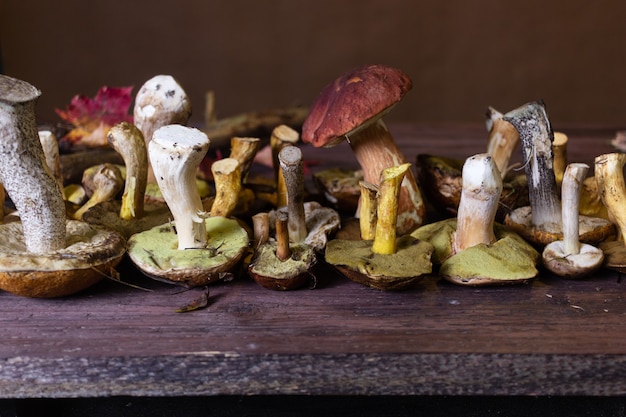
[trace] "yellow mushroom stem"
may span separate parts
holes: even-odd
[[[489,134],[487,151],[493,158],[502,178],[504,178],[511,168],[509,164],[513,152],[519,144],[520,140],[519,134],[513,125],[507,121],[503,119],[503,114],[491,107],[489,107],[486,115],[487,117],[486,123]]]
[[[234,158],[239,162],[240,166],[242,182],[245,183],[247,179],[250,168],[259,149],[261,144],[260,138],[248,137],[233,137],[231,140],[231,145],[230,158]]]
[[[304,178],[302,152],[298,146],[285,146],[279,154],[279,160],[281,169],[285,183],[287,203],[286,205],[289,218],[288,225],[290,241],[295,243],[302,242],[307,236],[307,230],[304,203]]]
[[[142,132],[133,124],[126,122],[122,122],[112,127],[107,135],[107,140],[109,144],[115,151],[119,153],[124,161],[126,172],[126,176],[119,217],[124,220],[131,220],[143,217],[144,213],[144,201],[147,184],[148,172],[148,160],[146,144]]]
[[[239,162],[233,158],[226,158],[215,161],[211,166],[211,170],[214,178],[215,186],[215,198],[211,208],[211,216],[216,216],[227,217],[231,216],[237,205],[241,188],[241,172]]]
[[[619,230],[619,238],[622,242],[626,242],[626,188],[623,171],[626,160],[626,153],[609,153],[600,155],[595,158],[595,175],[602,202],[606,207],[611,221],[616,225]]]
[[[410,167],[409,162],[399,165],[387,168],[382,170],[378,189],[377,206],[377,219],[374,240],[372,244],[372,252],[378,254],[391,254],[396,253],[397,249],[396,241],[397,231],[397,224],[399,201],[402,183],[404,178]]]
[[[564,252],[568,254],[576,254],[580,253],[581,245],[579,238],[579,213],[581,185],[588,172],[589,166],[583,163],[573,163],[568,165],[564,172],[563,176],[561,196],[562,206],[562,223]]]
[[[453,236],[453,248],[455,254],[469,248],[481,244],[489,245],[496,241],[494,230],[494,221],[503,184],[501,177],[495,162],[491,156],[485,153],[476,155],[467,159],[463,167],[462,176],[463,184],[457,217],[457,228]]]
[[[94,188],[92,195],[72,216],[74,220],[82,220],[83,215],[91,208],[100,203],[112,200],[121,191],[124,181],[120,170],[113,164],[106,163],[99,166],[92,179]]]
[[[289,216],[286,210],[282,209],[276,211],[276,236],[275,236],[277,244],[276,255],[279,260],[284,261],[291,257],[291,253],[288,222],[289,224]]]
[[[561,187],[565,171],[568,164],[567,155],[567,149],[568,137],[565,133],[561,132],[554,132],[554,140],[552,144],[553,160],[553,169],[555,177],[557,183],[557,187]]]
[[[271,147],[275,183],[276,181],[276,197],[277,201],[276,206],[281,207],[285,206],[287,202],[285,183],[282,171],[280,167],[279,155],[283,148],[296,145],[300,138],[300,136],[298,132],[289,126],[282,124],[273,129],[270,138],[270,149]]]
[[[373,240],[375,236],[377,217],[377,199],[378,187],[371,183],[364,181],[359,181],[360,191],[359,219],[361,239],[364,240]]]

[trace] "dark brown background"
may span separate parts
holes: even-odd
[[[626,30],[624,24],[626,4],[623,0],[518,1],[480,0],[419,1],[387,0],[263,0],[193,1],[63,0],[0,0],[0,36],[4,73],[32,82],[44,92],[37,108],[42,121],[56,120],[53,108],[65,106],[76,92],[93,96],[101,85],[138,87],[154,74],[169,73],[178,79],[192,99],[195,122],[202,120],[205,90],[216,90],[218,116],[223,117],[250,110],[310,103],[324,85],[346,70],[365,63],[383,63],[404,69],[414,81],[414,89],[389,116],[390,120],[422,123],[481,122],[487,105],[506,111],[531,100],[544,98],[554,124],[626,124]]]

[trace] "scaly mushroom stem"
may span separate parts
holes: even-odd
[[[492,107],[488,106],[486,124],[489,135],[487,151],[493,158],[502,178],[506,176],[510,169],[509,162],[513,152],[519,144],[520,140],[519,134],[513,125],[507,121],[503,119],[503,114]]]
[[[397,249],[396,239],[397,235],[397,222],[399,205],[399,201],[403,180],[410,171],[410,163],[406,163],[399,165],[383,169],[380,175],[380,185],[378,186],[377,209],[377,220],[374,238],[372,245],[372,252],[378,254],[392,254],[396,253]]]
[[[266,243],[269,239],[269,233],[270,229],[269,220],[269,214],[265,212],[260,212],[252,216],[253,228],[253,238],[254,236],[253,248],[256,250],[262,245]]]
[[[497,241],[494,232],[494,221],[503,185],[501,176],[496,163],[490,155],[485,153],[476,155],[467,159],[464,165],[462,174],[463,184],[457,219],[457,227],[453,237],[453,252],[457,253],[479,244],[489,245]]]
[[[279,152],[279,160],[280,166],[285,182],[287,203],[287,207],[289,218],[288,225],[290,241],[295,243],[304,241],[307,236],[307,230],[304,206],[304,179],[302,153],[299,147],[295,146],[286,146]]]
[[[134,123],[142,133],[147,147],[149,143],[153,138],[154,132],[161,127],[172,124],[176,124],[185,125],[191,114],[191,105],[186,93],[176,80],[172,76],[166,75],[158,75],[145,82],[136,95],[133,115],[134,119]],[[149,164],[147,181],[151,183],[155,183],[155,179],[152,167]]]
[[[376,185],[363,181],[359,181],[360,191],[359,219],[361,239],[364,240],[373,240],[375,236],[377,217],[377,200],[378,188]]]
[[[200,163],[208,151],[210,142],[207,136],[200,130],[179,125],[170,125],[158,128],[148,146],[149,158],[152,164],[157,182],[164,199],[172,213],[175,223],[178,241],[178,249],[204,248],[207,241],[207,234],[202,203],[196,184],[196,173]]]
[[[289,231],[289,216],[286,210],[282,209],[276,212],[276,240],[277,244],[276,255],[279,260],[284,261],[291,257],[291,253]]]
[[[121,191],[124,181],[121,172],[114,164],[101,164],[97,169],[93,177],[93,192],[91,196],[72,216],[74,220],[82,220],[83,215],[91,208],[100,203],[112,200]]]
[[[0,223],[4,223],[4,205],[6,197],[6,195],[4,187],[1,183],[0,185]]]
[[[214,178],[216,195],[213,203],[211,207],[211,216],[216,216],[227,217],[231,216],[237,205],[241,188],[241,172],[239,162],[233,158],[226,158],[215,161],[211,166],[211,170]]]
[[[595,175],[602,202],[606,206],[610,220],[619,228],[619,238],[622,242],[626,242],[626,183],[625,185],[623,170],[626,163],[626,153],[610,153],[597,156],[595,159]]]
[[[566,168],[568,166],[567,153],[567,149],[568,137],[565,133],[559,132],[554,132],[554,140],[552,144],[553,160],[553,169],[557,186],[557,188],[561,186]]]
[[[285,183],[282,172],[280,168],[279,155],[282,149],[287,146],[293,146],[299,141],[299,133],[295,130],[288,126],[283,124],[276,127],[273,130],[270,137],[270,149],[271,149],[274,173],[274,177],[276,184],[276,207],[284,207],[287,203]]]
[[[25,245],[29,252],[45,253],[63,249],[66,244],[65,205],[60,187],[45,165],[45,159],[39,138],[35,116],[35,103],[41,93],[37,88],[26,82],[0,74],[0,149],[0,181],[4,186],[19,213],[24,234]]]
[[[363,171],[364,180],[377,185],[380,179],[380,174],[384,169],[396,166],[407,162],[387,128],[383,120],[379,118],[376,122],[362,128],[353,133],[348,139],[352,150]],[[408,233],[423,223],[425,214],[425,206],[414,176],[410,169],[404,174],[398,205],[397,234],[402,235]]]
[[[551,224],[561,225],[561,209],[553,166],[552,142],[554,137],[552,128],[543,102],[532,102],[520,107],[505,114],[504,119],[512,124],[519,133],[522,145],[524,164],[528,183],[532,222],[536,226]]]
[[[233,137],[231,140],[231,147],[230,158],[234,158],[239,162],[240,166],[242,182],[245,183],[247,179],[250,168],[259,149],[261,144],[260,138],[248,137]]]
[[[45,157],[46,165],[50,170],[53,176],[58,183],[61,190],[63,190],[63,180],[61,171],[59,151],[58,141],[55,135],[50,130],[40,130],[38,134]]]
[[[109,145],[119,153],[123,158],[126,169],[126,176],[119,217],[124,220],[130,220],[140,218],[144,215],[144,200],[147,182],[148,170],[148,161],[147,150],[143,135],[139,129],[133,124],[126,122],[122,122],[112,127],[107,134],[107,138]]]
[[[587,174],[589,166],[583,163],[573,163],[568,165],[564,172],[562,184],[561,198],[562,200],[562,223],[564,252],[570,254],[576,254],[580,253],[581,245],[579,238],[579,213],[581,185]]]

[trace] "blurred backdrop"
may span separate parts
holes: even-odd
[[[155,74],[169,74],[176,77],[191,98],[194,109],[193,121],[203,121],[205,91],[215,90],[218,117],[225,117],[246,111],[297,105],[308,106],[323,86],[348,69],[367,63],[382,63],[403,69],[413,80],[414,88],[389,116],[387,120],[425,124],[454,123],[482,123],[487,105],[505,112],[530,100],[545,99],[553,124],[595,124],[626,125],[626,31],[624,27],[626,4],[623,0],[527,0],[519,2],[492,0],[418,0],[202,0],[59,0],[0,0],[0,47],[3,73],[34,83],[43,93],[37,108],[41,121],[56,120],[55,107],[64,108],[74,94],[95,95],[100,86],[139,86]]]

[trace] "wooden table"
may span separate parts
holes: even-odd
[[[6,293],[0,294],[0,398],[36,398],[134,396],[296,395],[345,395],[394,396],[398,395],[615,396],[626,395],[626,288],[619,274],[605,270],[586,280],[570,281],[544,274],[531,284],[511,287],[467,288],[428,278],[414,291],[384,292],[357,285],[327,268],[321,269],[318,288],[284,292],[269,291],[244,278],[210,287],[210,305],[205,309],[180,315],[173,310],[197,296],[194,291],[187,292],[146,279],[127,265],[122,265],[123,278],[152,290],[146,292],[106,280],[81,294],[63,299],[42,300],[22,298]],[[464,158],[486,149],[486,134],[482,126],[435,127],[398,125],[390,127],[410,162],[421,152]],[[569,134],[569,160],[592,163],[595,154],[614,151],[609,143],[616,130],[578,127],[562,130]],[[315,170],[330,166],[357,166],[348,147],[320,150],[304,146],[305,159],[322,163],[311,167]]]

